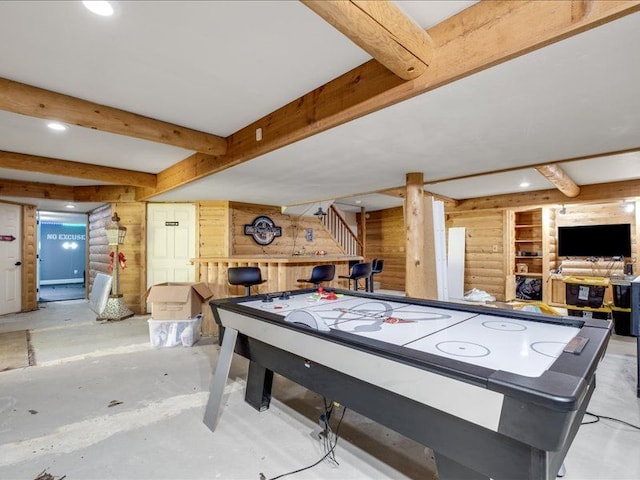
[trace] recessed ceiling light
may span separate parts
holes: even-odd
[[[97,15],[104,16],[110,16],[114,14],[114,9],[112,5],[107,1],[82,1],[83,4],[88,10]]]
[[[526,181],[522,181],[524,182],[521,182],[519,186],[522,188],[525,188],[530,186],[530,183]]]
[[[64,208],[70,209],[74,209],[76,208],[75,205],[69,204],[64,206],[66,207]]]
[[[56,131],[63,131],[67,130],[67,127],[61,123],[57,122],[51,122],[47,124],[48,128],[49,128]]]

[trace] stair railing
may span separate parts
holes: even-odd
[[[363,246],[355,233],[353,232],[334,206],[330,205],[327,211],[327,215],[323,216],[321,220],[323,224],[335,239],[342,247],[347,255],[356,256],[362,255],[363,250]]]

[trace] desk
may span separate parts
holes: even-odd
[[[290,299],[265,303],[260,296],[210,302],[216,320],[225,330],[204,423],[214,430],[233,350],[250,359],[245,400],[258,410],[268,409],[274,371],[433,449],[441,479],[554,479],[574,438],[595,387],[595,371],[610,336],[611,321],[554,317],[492,308],[343,291],[337,300],[312,300],[312,290],[295,291]],[[330,330],[325,332],[286,322],[284,317],[293,310],[312,312],[326,322]],[[567,343],[576,337],[587,340],[580,353],[569,353]]]

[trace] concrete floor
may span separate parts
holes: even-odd
[[[276,375],[271,409],[260,414],[242,401],[246,360],[235,357],[217,432],[212,433],[201,423],[211,374],[218,350],[213,339],[203,339],[193,347],[153,349],[149,345],[147,317],[135,317],[119,322],[104,324],[96,322],[85,301],[45,303],[35,312],[0,317],[0,332],[29,328],[37,366],[0,373],[0,480],[33,480],[43,471],[69,480],[114,479],[258,479],[261,472],[268,478],[314,463],[323,455],[322,444],[316,438],[322,400],[316,395]],[[430,450],[376,424],[350,410],[345,415],[336,452],[337,465],[326,462],[291,477],[301,479],[436,479],[435,466]],[[566,460],[567,480],[633,480],[640,478],[640,431],[603,419],[599,423],[582,426]],[[635,338],[613,336],[606,356],[598,369],[598,385],[588,411],[640,425],[640,402],[635,396]]]

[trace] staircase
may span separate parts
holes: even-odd
[[[327,214],[322,216],[321,220],[323,224],[332,235],[337,242],[341,245],[347,255],[354,256],[363,256],[363,245],[347,224],[334,206],[330,205],[327,210]]]

